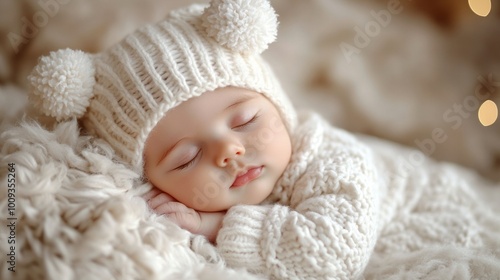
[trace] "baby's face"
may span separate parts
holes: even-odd
[[[291,155],[291,144],[289,135],[275,106],[263,95],[246,89],[227,87],[208,92],[184,102],[167,113],[148,136],[145,149],[145,174],[152,184],[172,196],[180,202],[191,208],[201,211],[218,211],[225,210],[236,204],[257,204],[263,201],[271,192],[275,184],[285,170]]]

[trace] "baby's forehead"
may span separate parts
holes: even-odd
[[[185,131],[188,128],[195,128],[211,120],[235,107],[255,99],[266,98],[259,93],[253,91],[234,88],[223,88],[204,93],[198,97],[194,97],[181,103],[168,111],[164,115],[157,125],[162,129],[167,129],[173,133],[181,130]]]
[[[227,88],[220,88],[213,91],[206,92],[199,96],[190,99],[181,103],[166,113],[165,117],[173,116],[175,118],[185,114],[193,115],[208,116],[213,113],[223,111],[252,99],[265,98],[262,94],[249,90],[229,87]]]

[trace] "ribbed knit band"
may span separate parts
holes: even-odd
[[[137,172],[142,174],[144,145],[150,132],[165,114],[170,109],[191,98],[220,87],[233,86],[253,90],[266,96],[278,109],[288,130],[292,130],[296,122],[296,116],[293,108],[268,64],[257,54],[241,54],[220,46],[217,42],[203,34],[200,16],[203,12],[204,6],[195,5],[171,13],[167,19],[159,24],[147,26],[130,35],[106,52],[95,56],[96,74],[96,83],[94,87],[94,95],[83,121],[84,126],[92,133],[104,139],[114,147],[118,155],[129,164]]]
[[[218,250],[223,256],[230,267],[244,267],[249,263],[253,264],[251,270],[254,273],[264,274],[271,270],[276,274],[272,276],[282,279],[290,279],[290,275],[286,275],[286,270],[283,266],[283,260],[279,261],[276,255],[283,253],[275,250],[281,246],[278,242],[288,242],[284,247],[288,248],[293,247],[297,240],[290,240],[286,241],[281,238],[283,229],[283,224],[287,222],[287,215],[289,215],[289,208],[282,205],[253,206],[249,205],[238,205],[230,208],[224,218],[222,227],[217,236],[217,246]],[[295,256],[291,255],[288,257],[292,258]]]
[[[226,260],[231,267],[241,267],[243,263],[250,262],[253,264],[252,270],[259,273],[264,273],[266,266],[265,261],[259,253],[262,251],[260,238],[264,229],[262,227],[262,221],[268,216],[268,212],[272,210],[272,206],[266,207],[260,207],[244,206],[248,207],[242,211],[240,206],[231,207],[223,220],[224,225],[217,236],[218,250],[225,256],[230,256]]]

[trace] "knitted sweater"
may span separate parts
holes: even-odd
[[[260,205],[253,206],[245,205],[235,206],[228,210],[217,238],[217,247],[229,266],[246,267],[252,272],[280,279],[321,279],[335,277],[342,279],[351,279],[359,277],[367,264],[375,244],[378,227],[378,196],[379,182],[369,150],[358,142],[355,137],[343,131],[332,127],[317,115],[309,114],[300,117],[300,124],[292,138],[293,151],[290,163],[268,199]]]
[[[446,261],[453,259],[463,261],[464,265],[477,266],[477,260],[468,262],[489,246],[496,250],[500,249],[500,221],[490,209],[485,207],[473,191],[470,185],[486,185],[469,172],[451,164],[437,163],[427,158],[420,152],[364,136],[357,136],[332,126],[315,113],[301,113],[298,127],[292,138],[293,153],[290,163],[268,199],[259,205],[238,205],[228,210],[217,238],[217,249],[230,267],[246,267],[250,271],[274,279],[357,279],[361,276],[385,280],[384,273],[389,273],[384,258],[402,253],[408,259],[410,253],[439,247],[449,249],[431,252],[436,256],[442,256],[452,247],[453,251],[444,257]],[[424,278],[441,269],[442,274],[448,276],[453,275],[453,269],[443,273],[444,265],[435,263],[428,265],[418,264]],[[407,263],[422,261],[422,257],[415,257],[412,261],[407,260],[399,270],[410,269]],[[455,248],[479,249],[475,251],[459,251]],[[500,268],[496,267],[487,269],[495,272]],[[482,271],[489,265],[480,264]],[[391,263],[397,262],[398,258],[391,258]],[[476,269],[470,268],[471,276]],[[386,269],[377,271],[381,266]]]

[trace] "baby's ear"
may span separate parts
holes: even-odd
[[[276,13],[270,4],[268,0],[212,0],[209,7],[206,9],[201,17],[202,21],[202,27],[206,30],[207,36],[214,39],[222,46],[234,51],[244,54],[260,53],[269,47],[267,46],[276,39],[278,22]]]
[[[95,84],[95,67],[93,59],[91,55],[79,50],[63,49],[51,53],[47,56],[43,56],[27,78],[32,86],[30,98],[36,108],[46,115],[55,117],[58,121],[75,117],[78,118],[84,115],[93,95],[93,88]]]

